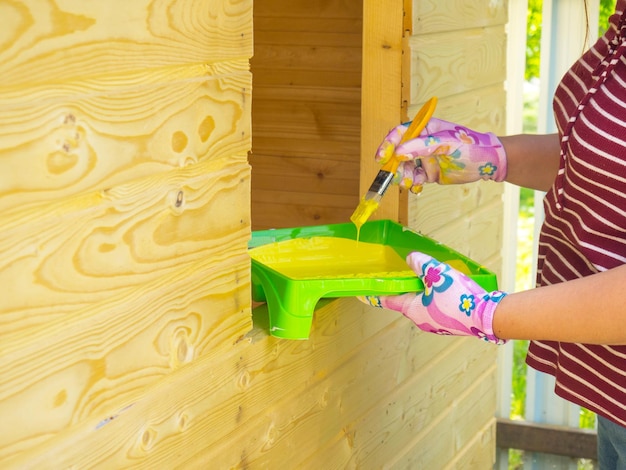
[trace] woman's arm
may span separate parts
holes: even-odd
[[[624,294],[624,289],[626,278],[626,265],[597,274],[549,286],[541,287],[508,295],[498,305],[493,318],[493,331],[501,339],[516,339],[547,340],[593,344],[626,345],[626,304]]]
[[[558,134],[536,135],[530,134],[499,137],[506,153],[508,167],[506,181],[519,186],[544,191],[548,191],[556,177],[559,165],[560,145]]]

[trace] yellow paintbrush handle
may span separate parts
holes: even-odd
[[[402,137],[399,143],[403,143],[420,135],[421,132],[425,127],[433,114],[437,104],[437,97],[431,97],[420,109],[409,126],[409,127]],[[394,155],[382,166],[382,170],[395,174],[396,171],[401,161]]]

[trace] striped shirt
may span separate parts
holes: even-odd
[[[601,272],[626,263],[626,18],[623,13],[626,8],[626,0],[618,0],[615,14],[610,17],[610,29],[564,76],[555,94],[553,106],[561,141],[561,161],[557,178],[544,200],[545,218],[540,237],[537,281],[539,285],[549,285]],[[525,361],[533,368],[556,376],[556,395],[593,411],[621,425],[626,427],[626,346],[607,346],[538,341],[532,341]],[[626,328],[625,324],[615,328]]]

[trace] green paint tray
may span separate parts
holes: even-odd
[[[315,307],[320,298],[330,298],[371,295],[392,295],[409,292],[422,292],[423,284],[408,266],[401,271],[367,273],[362,271],[362,266],[349,275],[342,276],[332,275],[325,277],[318,272],[312,274],[309,279],[301,274],[296,278],[278,266],[301,261],[291,253],[288,260],[275,259],[279,263],[273,268],[254,258],[254,248],[269,244],[291,240],[297,238],[332,237],[356,240],[358,231],[353,223],[254,231],[250,240],[252,295],[254,301],[268,303],[270,334],[277,337],[289,339],[308,339]],[[420,251],[463,270],[482,287],[489,291],[497,289],[496,275],[484,267],[448,247],[390,220],[366,222],[361,229],[358,241],[389,246],[404,260],[411,251]],[[308,253],[303,251],[301,257],[323,256],[324,253]],[[280,258],[281,254],[277,252],[276,256]]]

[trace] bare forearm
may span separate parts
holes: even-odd
[[[506,151],[508,168],[506,181],[519,186],[545,191],[549,189],[555,178],[558,170],[560,145],[557,134],[536,135],[530,134],[523,134],[510,136],[499,137]]]
[[[495,334],[502,339],[516,339],[547,340],[593,344],[626,344],[626,311],[623,292],[626,278],[626,265],[601,273],[571,281],[512,294],[503,299],[495,312],[493,326]]]

